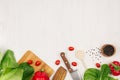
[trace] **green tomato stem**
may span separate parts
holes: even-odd
[[[45,71],[43,67],[41,70],[41,72],[44,72]]]

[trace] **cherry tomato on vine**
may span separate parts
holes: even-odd
[[[120,63],[117,61],[113,61],[113,65],[114,64],[118,66],[120,66]]]
[[[120,62],[116,61],[114,61],[110,63],[109,65],[111,73],[111,74],[115,76],[119,76],[120,74]]]

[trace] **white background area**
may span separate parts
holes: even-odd
[[[114,60],[119,60],[120,62],[120,0],[0,0],[0,49],[3,53],[5,49],[12,49],[15,53],[16,58],[18,61],[27,50],[31,50],[32,51],[55,70],[60,66],[64,66],[66,68],[59,54],[61,52],[66,52],[66,55],[70,62],[75,61],[78,63],[78,66],[72,68],[77,69],[82,75],[84,70],[80,61],[75,58],[75,51],[80,50],[86,51],[86,50],[97,47],[101,47],[104,44],[109,43],[115,45],[116,49],[117,50],[115,55],[109,58],[104,57],[105,64]],[[61,60],[61,64],[57,67],[54,63],[56,59],[60,59]],[[71,52],[66,49],[70,46],[74,46],[75,50]],[[72,80],[70,74],[68,73],[65,79],[66,80]],[[86,64],[93,65],[87,58],[85,60]]]

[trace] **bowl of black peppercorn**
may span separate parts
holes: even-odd
[[[115,47],[111,44],[104,44],[101,49],[101,54],[102,52],[103,56],[110,57],[114,55],[116,51]]]

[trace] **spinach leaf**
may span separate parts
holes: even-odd
[[[91,68],[87,69],[84,75],[84,80],[98,80],[100,75],[98,74],[100,74],[100,70],[94,68]]]
[[[109,76],[110,70],[109,66],[107,64],[103,64],[101,68],[101,70],[99,70],[95,68],[90,68],[85,71],[84,76],[84,80],[117,80],[119,79],[114,79],[114,78]]]
[[[109,76],[108,76],[103,79],[105,80],[117,80],[119,79],[115,79]]]
[[[34,71],[33,67],[28,64],[27,62],[24,62],[20,64],[19,67],[20,68],[24,70],[23,75],[23,76],[22,80],[30,80],[30,79],[32,76],[34,72]]]
[[[108,65],[107,64],[103,64],[101,68],[100,76],[99,80],[103,80],[107,77],[110,72],[110,69]]]

